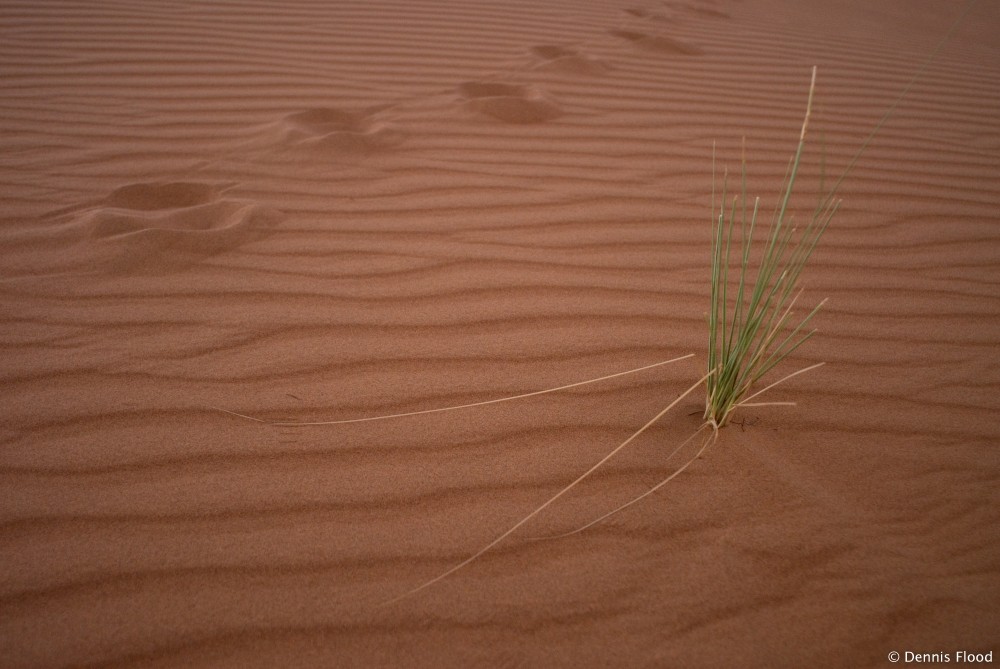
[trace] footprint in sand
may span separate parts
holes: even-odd
[[[467,107],[479,113],[510,124],[531,124],[544,122],[560,116],[562,111],[554,101],[534,87],[494,82],[482,82],[474,81],[460,84],[458,88],[459,97],[464,100]]]
[[[259,144],[275,149],[280,153],[355,160],[400,144],[405,138],[403,133],[395,124],[379,119],[377,113],[387,108],[383,106],[354,111],[323,107],[314,108],[292,113],[265,128]]]
[[[722,10],[709,6],[687,2],[667,1],[661,3],[667,13],[660,13],[641,8],[629,8],[622,11],[632,17],[646,20],[663,21],[675,21],[686,15],[693,15],[712,18],[730,18],[729,14]]]
[[[608,32],[615,37],[629,41],[636,47],[643,50],[668,55],[700,55],[704,52],[701,48],[661,35],[653,35],[638,31],[614,29]]]
[[[597,75],[606,73],[609,69],[607,65],[600,61],[570,48],[554,45],[540,45],[530,48],[530,54],[538,63],[537,68],[549,69],[576,74]]]
[[[274,225],[281,216],[277,212],[250,201],[224,197],[225,190],[232,186],[192,182],[165,182],[161,183],[137,183],[120,187],[98,202],[77,211],[73,219],[73,227],[82,232],[92,256],[115,269],[165,270],[181,264],[189,264],[224,250],[232,248],[261,235]]]
[[[648,10],[640,8],[628,8],[623,10],[627,14],[633,17],[642,19],[659,18],[659,16],[652,12]]]
[[[672,0],[668,0],[663,3],[663,5],[680,13],[692,14],[712,18],[730,18],[730,13],[712,6],[710,2],[705,2],[697,3]]]

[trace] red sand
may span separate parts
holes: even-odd
[[[806,214],[821,152],[836,175],[962,7],[932,0],[578,2],[65,2],[7,1],[0,8],[0,298],[3,416],[0,426],[0,662],[4,667],[115,666],[374,666],[886,667],[888,652],[1000,652],[1000,428],[1000,227],[1000,4],[979,2],[840,191],[845,203],[805,274],[808,304],[828,296],[817,334],[783,369],[828,362],[770,395],[799,405],[745,410],[705,457],[657,494],[587,532],[551,542],[528,538],[572,529],[649,488],[679,464],[664,458],[699,422],[697,396],[528,526],[464,570],[400,603],[378,606],[464,560],[589,467],[701,375],[704,361],[713,140],[721,162],[736,168],[745,135],[753,191],[771,204],[796,140],[811,66],[819,65],[817,103],[800,212]],[[469,403],[586,379],[690,352],[699,358],[568,392],[453,413],[329,427],[275,428],[210,409],[214,406],[272,419],[329,420]]]

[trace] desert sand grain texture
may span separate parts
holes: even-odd
[[[773,391],[798,406],[743,409],[702,459],[660,492],[589,531],[554,541],[532,539],[573,529],[649,488],[679,464],[664,457],[699,424],[703,400],[692,397],[598,473],[499,546],[448,579],[390,606],[379,606],[464,560],[584,471],[705,372],[713,141],[720,164],[736,170],[745,136],[751,191],[772,204],[796,141],[813,64],[820,73],[798,209],[808,216],[821,165],[834,177],[963,7],[945,0],[582,0],[514,1],[5,0],[0,6],[0,661],[2,667],[887,667],[889,651],[1000,654],[1000,4],[980,1],[891,119],[841,191],[844,204],[806,270],[804,304],[830,299],[814,322],[820,331],[788,365],[828,364]],[[337,426],[273,427],[214,410],[215,406],[269,420],[317,421],[414,411],[526,393],[692,353],[695,359],[555,394],[457,412]]]

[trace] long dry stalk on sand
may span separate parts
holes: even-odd
[[[642,495],[572,531],[547,538],[564,537],[584,530],[648,496],[682,473],[717,439],[719,429],[725,425],[733,410],[741,406],[760,406],[748,401],[785,381],[820,365],[813,365],[788,375],[759,391],[751,393],[757,381],[809,338],[812,333],[800,334],[819,307],[815,308],[788,332],[789,317],[799,294],[798,279],[813,249],[837,209],[837,203],[831,198],[822,196],[810,222],[799,235],[790,224],[789,206],[804,146],[815,86],[816,71],[814,67],[799,141],[756,271],[751,266],[751,253],[760,200],[755,200],[752,213],[747,221],[745,159],[743,166],[742,197],[735,198],[727,217],[727,195],[724,181],[720,210],[715,222],[712,249],[710,296],[708,368],[706,373],[665,408],[580,476],[474,554],[434,578],[387,602],[392,603],[426,589],[468,565],[497,545],[593,473],[670,411],[685,397],[705,383],[707,389],[704,422],[693,434],[670,453],[668,460],[708,429],[694,455],[662,481]],[[740,268],[735,300],[732,305],[727,301],[731,252],[738,211],[742,212],[738,254]]]
[[[734,408],[759,405],[748,401],[795,376],[819,365],[814,365],[788,375],[751,395],[756,382],[813,334],[799,334],[818,309],[818,305],[786,335],[787,324],[798,295],[798,278],[819,238],[837,209],[831,197],[821,202],[803,233],[797,236],[790,222],[789,205],[804,145],[815,85],[816,71],[814,67],[800,140],[756,271],[751,279],[751,250],[760,200],[756,200],[748,222],[746,200],[746,169],[744,160],[742,207],[739,198],[734,199],[730,213],[726,215],[726,188],[722,192],[722,205],[716,218],[712,247],[708,366],[706,373],[639,429],[564,488],[471,556],[446,571],[385,603],[392,603],[430,587],[478,559],[579,484],[647,430],[686,397],[704,384],[707,388],[705,422],[667,457],[668,461],[708,429],[694,455],[648,492],[565,535],[580,532],[648,496],[682,473],[718,438],[718,430],[725,425]],[[693,353],[680,357],[592,379],[508,397],[448,407],[343,420],[314,422],[272,422],[281,426],[332,425],[407,417],[463,409],[515,400],[595,383],[691,358]],[[731,252],[737,211],[741,211],[739,278],[734,306],[727,301]],[[225,412],[251,421],[270,422],[221,408]]]
[[[800,295],[799,278],[812,253],[840,204],[835,195],[871,142],[977,1],[971,0],[966,7],[869,134],[829,191],[820,193],[813,215],[800,231],[792,225],[789,207],[807,134],[816,79],[814,66],[800,135],[767,234],[759,244],[753,240],[758,227],[759,198],[750,206],[746,193],[746,159],[742,161],[740,193],[728,203],[728,179],[724,177],[718,214],[713,213],[707,365],[706,373],[634,433],[576,479],[471,556],[437,576],[383,604],[396,602],[434,585],[478,559],[579,484],[647,430],[702,384],[706,386],[704,421],[694,433],[667,456],[668,461],[701,435],[695,454],[654,487],[625,504],[558,538],[586,529],[655,492],[684,471],[717,441],[719,432],[738,407],[795,404],[791,402],[762,402],[752,401],[785,381],[823,365],[819,363],[794,371],[758,390],[758,382],[814,334],[804,329],[826,300],[819,303],[797,322],[791,318]],[[592,379],[503,398],[441,408],[343,420],[315,422],[273,422],[223,409],[218,410],[246,419],[283,426],[330,425],[390,419],[470,408],[525,398],[591,384],[691,358],[687,355]],[[713,207],[715,198],[714,157],[713,150]]]

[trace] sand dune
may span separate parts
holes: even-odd
[[[773,204],[798,134],[812,64],[820,68],[811,144],[796,210],[807,216],[821,175],[837,175],[960,11],[961,3],[757,0],[618,2],[60,2],[5,2],[0,9],[0,331],[3,419],[0,423],[0,666],[402,666],[883,667],[889,652],[999,652],[996,604],[1000,599],[999,363],[1000,9],[979,2],[842,185],[843,206],[806,272],[807,302],[830,299],[816,321],[820,331],[787,365],[827,364],[772,394],[798,406],[745,409],[705,456],[659,493],[586,532],[550,542],[531,539],[571,530],[650,488],[684,461],[665,456],[697,427],[702,400],[696,394],[593,477],[471,566],[406,600],[381,606],[470,556],[601,458],[703,374],[714,145],[719,168],[737,169],[745,136],[751,191]],[[212,408],[273,420],[319,421],[418,411],[535,391],[691,353],[697,358],[561,393],[453,412],[338,426],[273,427]]]

